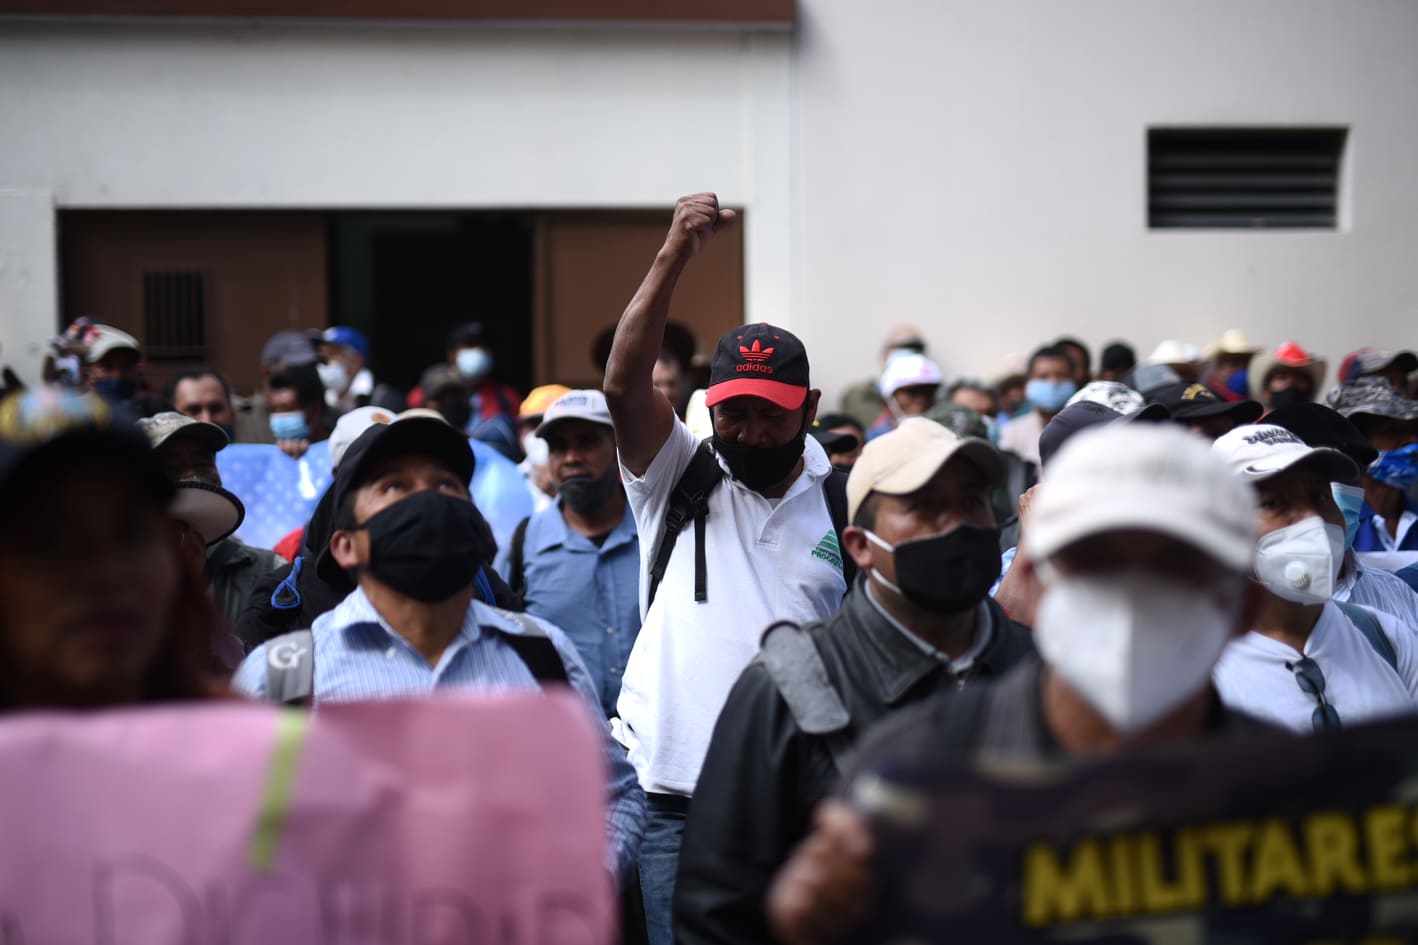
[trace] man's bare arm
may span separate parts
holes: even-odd
[[[611,412],[621,461],[632,474],[642,475],[670,435],[675,420],[672,406],[652,385],[653,368],[661,352],[673,291],[686,264],[721,230],[733,224],[737,216],[733,210],[720,210],[714,193],[700,193],[679,198],[666,240],[642,283],[618,323],[607,366],[603,388]]]

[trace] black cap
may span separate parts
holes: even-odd
[[[375,424],[359,436],[346,450],[334,482],[330,487],[331,513],[337,522],[340,517],[340,510],[347,496],[364,484],[378,464],[392,458],[415,455],[431,457],[443,463],[466,485],[470,485],[475,469],[475,458],[467,438],[445,421],[428,417],[408,417],[389,424]],[[329,583],[339,568],[327,548],[320,549],[316,573]]]
[[[1087,428],[1122,421],[1164,422],[1172,416],[1165,407],[1157,404],[1149,404],[1131,414],[1124,414],[1097,402],[1084,400],[1065,407],[1046,424],[1039,437],[1039,449],[1041,462],[1046,466],[1068,439]]]
[[[815,426],[808,431],[818,442],[828,454],[838,454],[850,452],[858,447],[860,442],[855,434],[835,432]]]
[[[172,499],[176,488],[146,437],[131,421],[116,413],[99,397],[51,387],[42,387],[15,393],[0,403],[0,497],[7,505],[13,497],[9,494],[18,482],[33,482],[51,469],[97,467],[114,476],[127,476],[152,505],[165,510]]]
[[[1204,385],[1182,381],[1165,385],[1150,392],[1148,396],[1149,402],[1163,405],[1169,410],[1173,419],[1185,423],[1191,420],[1227,414],[1239,425],[1253,423],[1260,417],[1264,409],[1258,402],[1250,400],[1227,401]]]
[[[712,361],[710,381],[705,404],[711,407],[732,397],[747,396],[764,398],[785,409],[795,410],[803,406],[809,387],[809,365],[806,351],[800,340],[787,330],[764,322],[731,329],[720,341]]]
[[[1329,447],[1344,453],[1356,462],[1364,470],[1378,458],[1378,452],[1363,433],[1354,423],[1332,408],[1318,403],[1306,402],[1278,408],[1265,416],[1266,423],[1281,427],[1293,433],[1311,447]]]

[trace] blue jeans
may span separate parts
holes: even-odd
[[[647,816],[644,835],[639,854],[639,873],[645,913],[649,945],[673,945],[672,904],[679,853],[687,812],[688,798],[672,795],[647,794]]]

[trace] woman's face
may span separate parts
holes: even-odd
[[[175,524],[126,478],[102,470],[69,470],[45,477],[27,490],[0,540],[0,669],[4,691],[23,705],[98,705],[136,701],[142,695],[142,682],[161,645],[168,628],[178,588]]]

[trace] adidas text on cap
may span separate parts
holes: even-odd
[[[712,407],[728,399],[742,396],[763,398],[784,409],[795,410],[802,407],[809,389],[809,366],[805,349],[798,338],[786,330],[763,322],[731,329],[720,341],[712,361],[710,383],[706,393],[706,405]]]

